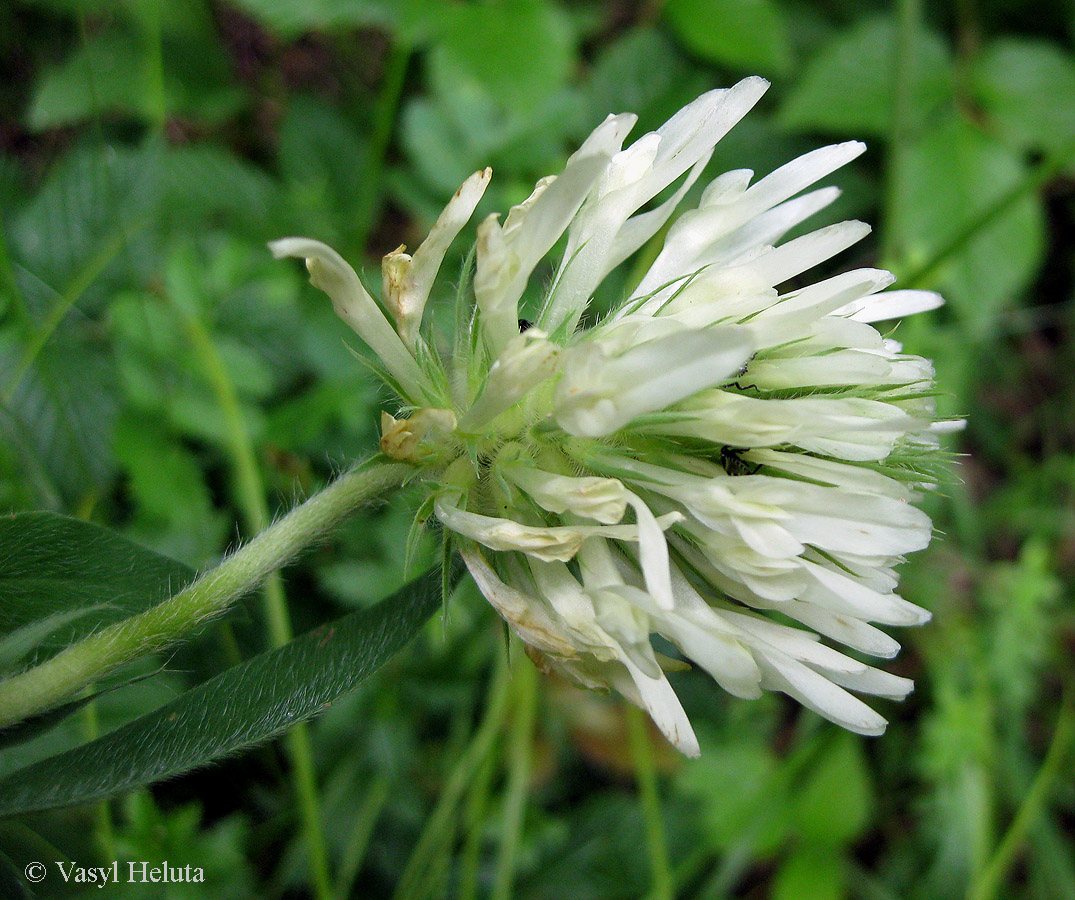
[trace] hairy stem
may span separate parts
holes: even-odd
[[[321,537],[353,511],[401,483],[414,469],[402,463],[376,463],[349,471],[247,543],[174,596],[132,618],[113,624],[69,647],[42,664],[0,682],[0,728],[49,709],[129,661],[171,645],[262,583],[267,576]]]
[[[180,305],[176,304],[196,353],[221,410],[244,528],[252,535],[263,531],[271,521],[256,453],[234,384],[209,332],[196,315],[186,313]],[[313,889],[317,900],[332,900],[333,896],[327,849],[321,819],[321,808],[309,732],[305,724],[300,723],[284,734],[283,743],[292,767],[290,777],[296,798],[309,858]],[[278,648],[289,642],[293,634],[283,582],[278,572],[269,573],[263,588],[263,606],[271,647]]]

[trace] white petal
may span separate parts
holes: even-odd
[[[667,609],[673,608],[674,602],[670,579],[668,550],[663,530],[646,503],[633,493],[627,492],[626,498],[635,513],[638,526],[639,540],[639,560],[647,588],[660,608]]]
[[[510,519],[484,515],[460,509],[454,499],[447,495],[438,497],[434,504],[435,513],[445,526],[494,550],[518,551],[542,560],[567,562],[574,557],[587,537],[597,536],[629,541],[638,541],[640,529],[638,525],[558,526],[546,527],[526,525]],[[660,528],[668,528],[683,517],[677,513],[670,513],[656,520]]]
[[[741,458],[745,461],[785,471],[816,482],[858,493],[873,493],[906,502],[912,498],[913,492],[906,484],[862,466],[814,457],[803,454],[767,449],[757,449],[743,453]]]
[[[868,296],[884,289],[895,281],[895,276],[886,270],[863,268],[840,274],[782,296],[779,304],[767,311],[766,315],[780,316],[806,309],[817,315],[832,314],[855,301],[868,302]]]
[[[332,301],[335,311],[370,347],[413,400],[427,398],[427,380],[399,336],[391,326],[379,307],[364,287],[352,267],[332,248],[318,241],[297,237],[289,237],[270,242],[269,247],[275,258],[293,257],[304,259],[313,285],[326,293]]]
[[[728,89],[710,91],[683,108],[657,130],[662,140],[652,170],[652,183],[646,185],[648,194],[643,203],[681,175],[716,144],[754,106],[769,87],[769,81],[752,75]]]
[[[704,392],[680,405],[682,420],[647,426],[647,430],[656,433],[699,437],[732,447],[769,447],[787,443],[829,456],[858,461],[880,460],[888,456],[899,436],[926,426],[924,422],[913,418],[897,406],[863,398],[828,398],[760,399],[721,390]]]
[[[502,581],[477,549],[462,546],[460,552],[481,593],[512,627],[526,643],[546,653],[567,657],[576,656],[577,649],[562,629],[546,611],[541,601],[522,592]]]
[[[711,249],[702,253],[699,263],[708,265],[734,260],[739,254],[759,245],[774,244],[790,230],[829,205],[839,197],[840,191],[836,186],[817,190],[780,204],[754,217],[731,233],[727,245],[722,241]]]
[[[853,732],[874,737],[883,733],[887,724],[885,719],[845,690],[811,669],[777,653],[758,657],[758,662],[764,676],[764,685],[768,688],[784,692],[808,708],[839,725]]]
[[[582,436],[597,437],[612,433],[643,414],[659,410],[712,386],[728,380],[750,356],[753,346],[750,331],[740,328],[714,328],[685,331],[643,343],[612,359],[597,339],[577,345],[565,354],[564,374],[557,387],[554,413],[559,424],[570,433]]]
[[[863,694],[871,694],[875,697],[884,697],[889,700],[902,700],[915,689],[915,683],[910,679],[868,666],[862,672],[822,672],[831,682]]]
[[[630,609],[626,610],[628,616],[616,623],[625,626],[619,629],[630,646],[626,648],[602,626],[593,597],[585,591],[564,563],[529,559],[528,564],[531,575],[540,592],[566,627],[571,639],[581,648],[603,663],[622,659],[625,652],[639,659],[642,665],[651,671],[659,671],[650,646],[648,625],[632,618]]]
[[[910,679],[894,675],[872,667],[867,667],[864,671],[852,673],[822,673],[836,684],[854,691],[895,700],[903,700],[913,690],[914,684]]]
[[[786,607],[778,607],[790,616],[830,638],[841,643],[850,648],[870,655],[888,659],[894,658],[900,650],[900,643],[878,629],[858,619],[846,616],[836,616],[810,603],[794,602]]]
[[[672,196],[655,209],[632,216],[617,233],[605,261],[600,277],[602,279],[617,266],[642,247],[650,238],[654,236],[667,221],[678,206],[685,194],[695,182],[708,161],[707,157],[697,162],[683,182]]]
[[[609,269],[617,237],[630,216],[689,169],[696,168],[690,179],[696,177],[718,141],[746,114],[768,87],[768,81],[748,77],[729,89],[712,91],[703,95],[682,109],[654,133],[645,136],[612,161],[607,182],[582,212],[572,231],[565,257],[547,306],[540,319],[541,326],[551,331],[563,326],[570,333],[574,328],[590,293]],[[627,247],[639,237],[636,233],[627,240]]]
[[[929,430],[935,434],[948,434],[961,432],[967,427],[967,419],[948,419],[931,423]]]
[[[803,569],[817,582],[814,588],[803,597],[824,606],[834,612],[841,612],[870,622],[901,626],[914,626],[923,624],[931,618],[930,612],[891,593],[883,593],[864,585],[845,574],[807,560],[802,560]],[[823,592],[839,602],[830,607],[823,603],[819,597]]]
[[[481,392],[458,426],[465,433],[473,433],[501,413],[510,408],[532,389],[558,372],[561,347],[548,340],[543,331],[532,328],[521,334],[516,334],[507,344],[491,366]]]
[[[676,611],[661,616],[655,609],[655,627],[663,634],[679,646],[685,655],[704,668],[728,692],[745,699],[757,698],[761,693],[760,681],[761,675],[752,654],[736,636],[738,629],[724,618],[723,614],[711,608],[694,589],[678,569],[673,567],[672,573],[673,587],[676,598]]]
[[[848,142],[824,147],[807,153],[773,171],[746,191],[740,202],[757,214],[776,205],[793,196],[857,157],[866,150],[865,144],[857,141]]]
[[[660,285],[686,273],[698,272],[708,267],[731,267],[756,254],[759,249],[775,243],[792,228],[833,202],[840,195],[837,188],[825,188],[784,203],[756,216],[738,205],[702,207],[681,216],[670,230],[663,249],[634,293],[641,296],[653,291]],[[641,309],[649,312],[659,309],[674,289],[670,287],[657,292]]]
[[[518,331],[518,302],[535,267],[561,236],[600,177],[635,120],[635,116],[610,116],[569,160],[563,172],[540,193],[522,217],[512,222],[510,231],[506,228],[501,236],[511,264],[508,274],[496,273],[502,253],[484,253],[479,242],[475,282],[475,294],[483,315],[483,323],[492,351],[497,354]]]
[[[853,245],[870,233],[870,226],[860,221],[848,221],[829,226],[794,239],[761,256],[750,264],[767,284],[776,286],[818,265]]]
[[[729,205],[739,199],[748,188],[754,174],[753,170],[747,169],[728,170],[718,176],[704,189],[698,207],[703,208],[715,205]]]
[[[759,359],[751,363],[743,379],[763,390],[795,389],[819,386],[894,385],[907,383],[908,379],[887,360],[875,354],[856,350],[839,350],[820,356]]]
[[[504,476],[521,488],[541,507],[556,514],[569,512],[607,524],[617,524],[624,515],[630,495],[621,482],[615,479],[595,477],[571,477],[546,472],[525,463],[503,466]],[[646,537],[643,530],[643,542]]]
[[[410,328],[416,330],[431,289],[444,257],[452,242],[470,219],[478,203],[484,194],[491,178],[492,169],[486,168],[473,174],[463,183],[450,200],[430,230],[426,238],[413,254],[408,295],[410,316],[414,323]]]
[[[630,682],[618,678],[613,684],[619,691],[646,711],[662,733],[680,752],[691,758],[697,758],[700,754],[700,747],[689,720],[667,678],[662,673],[658,679],[649,677],[627,658],[622,661],[630,677]]]
[[[762,643],[753,642],[750,646],[777,650],[790,658],[825,668],[828,672],[857,673],[867,668],[865,664],[851,658],[821,643],[816,634],[770,621],[757,615],[729,612],[724,614],[729,623],[738,627]]]
[[[865,297],[835,311],[834,315],[847,316],[861,322],[869,323],[904,317],[938,308],[944,304],[943,296],[935,292],[919,290],[896,290]]]

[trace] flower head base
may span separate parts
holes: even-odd
[[[696,99],[658,130],[621,149],[634,116],[609,116],[554,177],[546,179],[502,220],[491,214],[478,227],[474,271],[450,354],[441,354],[420,328],[437,269],[489,183],[489,169],[468,178],[413,256],[401,248],[384,258],[383,310],[337,253],[311,240],[288,238],[271,245],[275,254],[305,258],[314,282],[377,355],[408,416],[383,415],[382,452],[412,462],[426,478],[436,516],[453,538],[482,593],[508,621],[539,663],[591,688],[614,688],[648,711],[668,739],[689,756],[698,754],[698,743],[650,642],[659,633],[738,698],[779,690],[849,730],[878,735],[886,721],[851,692],[902,699],[912,684],[831,649],[819,635],[868,655],[892,657],[899,645],[875,625],[920,625],[930,614],[895,595],[897,563],[931,539],[931,521],[908,501],[931,483],[929,459],[936,447],[931,365],[884,338],[870,323],[937,307],[940,297],[923,291],[885,291],[893,279],[887,272],[863,268],[789,291],[781,286],[857,242],[869,229],[858,221],[832,225],[780,244],[783,235],[836,198],[834,188],[801,193],[864,150],[854,141],[813,151],[752,184],[751,171],[730,171],[708,185],[697,208],[679,216],[638,288],[600,323],[579,327],[592,296],[607,274],[661,230],[708,161],[715,144],[756,102],[768,84],[755,77]],[[519,305],[542,258],[566,235],[566,248],[532,327],[520,330]],[[670,198],[644,212],[647,203],[678,181]]]

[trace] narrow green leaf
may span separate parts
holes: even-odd
[[[356,687],[413,637],[439,604],[441,593],[440,573],[433,570],[370,609],[357,612],[221,673],[158,709],[87,744],[46,759],[0,779],[0,815],[20,814],[98,799],[174,775],[267,740],[322,711],[329,703]]]

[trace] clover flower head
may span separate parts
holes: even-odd
[[[843,654],[820,638],[875,657],[892,658],[900,646],[877,625],[920,625],[930,614],[896,595],[896,565],[931,540],[931,520],[910,502],[929,485],[937,442],[932,367],[870,325],[940,305],[933,292],[888,290],[892,275],[867,267],[796,288],[786,286],[868,234],[862,222],[842,222],[781,242],[785,234],[836,199],[834,187],[803,192],[864,151],[859,142],[816,149],[754,182],[749,169],[726,172],[705,187],[698,206],[676,218],[640,282],[618,306],[598,320],[587,309],[604,278],[663,229],[710,159],[715,143],[760,99],[768,82],[750,77],[729,89],[710,91],[623,150],[634,115],[609,115],[555,177],[544,178],[505,218],[490,214],[477,227],[472,276],[462,284],[449,348],[421,324],[445,252],[471,217],[491,178],[488,168],[467,178],[413,255],[400,248],[384,257],[380,305],[338,253],[312,239],[286,238],[270,245],[277,256],[305,257],[312,281],[376,355],[403,412],[383,413],[381,450],[413,464],[429,489],[429,502],[482,592],[519,636],[536,662],[590,688],[615,689],[647,711],[670,741],[687,755],[698,755],[698,742],[651,641],[658,633],[738,698],[779,690],[852,732],[880,734],[886,721],[854,694],[902,699],[912,683]],[[520,320],[520,304],[541,262],[563,238],[563,254],[529,324]]]

